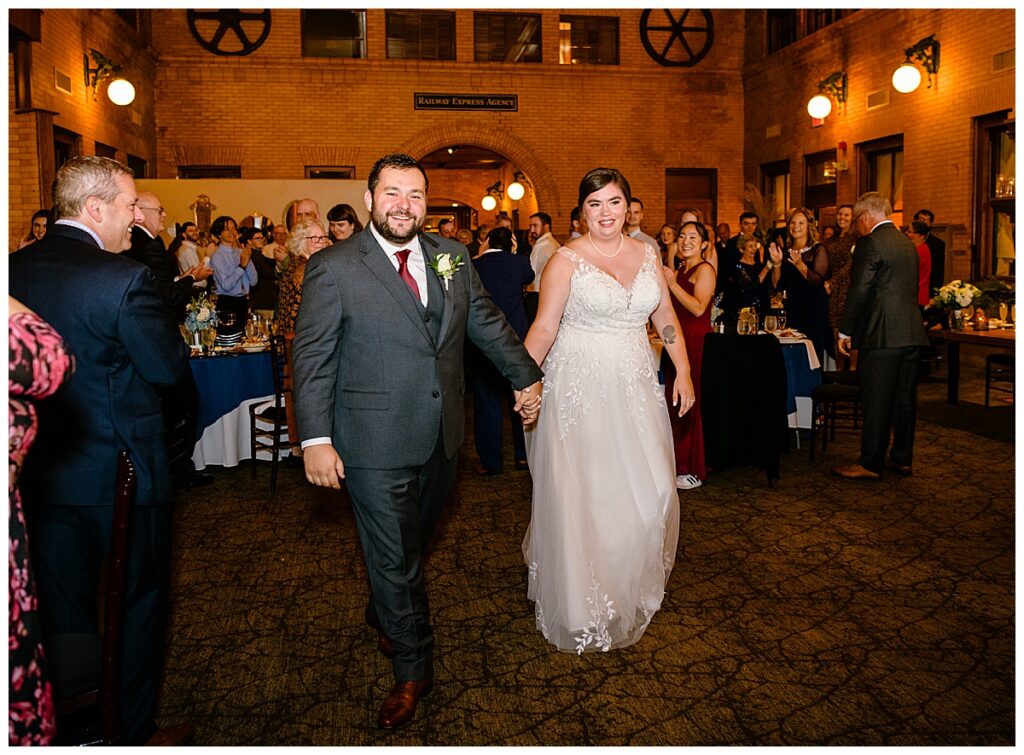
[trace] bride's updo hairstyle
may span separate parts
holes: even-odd
[[[681,237],[684,229],[688,226],[694,227],[701,238],[702,245],[700,255],[701,259],[705,259],[710,245],[709,233],[707,228],[703,223],[695,221],[687,221],[680,226],[679,231],[679,236]]]
[[[602,189],[609,184],[616,184],[623,192],[627,206],[632,200],[631,190],[628,182],[621,172],[613,168],[596,168],[589,171],[580,182],[578,197],[578,207],[582,208],[585,199],[590,195]]]

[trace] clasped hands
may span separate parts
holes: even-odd
[[[514,390],[515,403],[514,410],[520,413],[524,425],[529,425],[536,421],[539,414],[541,403],[542,385],[542,381],[538,381],[533,384],[520,390]]]

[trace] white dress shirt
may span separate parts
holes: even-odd
[[[368,226],[396,271],[401,267],[395,253],[407,249],[411,251],[407,260],[407,268],[418,286],[421,304],[425,307],[428,302],[426,263],[423,256],[418,236],[414,236],[410,241],[400,245],[396,245],[384,239],[372,223]]]
[[[537,240],[530,254],[530,262],[535,274],[534,280],[527,287],[527,291],[539,292],[540,290],[542,272],[550,257],[558,251],[559,243],[550,231],[539,238]]]

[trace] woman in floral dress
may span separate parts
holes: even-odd
[[[35,584],[31,568],[24,513],[17,483],[24,460],[37,434],[37,415],[32,401],[52,395],[70,377],[74,369],[73,359],[62,339],[46,322],[9,296],[9,673],[9,744],[14,745],[48,745],[56,732],[51,684],[46,669]]]

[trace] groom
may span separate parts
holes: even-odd
[[[467,336],[516,388],[516,408],[528,424],[539,412],[541,372],[484,288],[460,243],[421,232],[427,208],[427,178],[421,165],[409,155],[393,154],[379,159],[370,171],[365,201],[372,220],[364,231],[309,258],[293,346],[295,402],[307,479],[315,485],[338,488],[344,478],[351,499],[373,593],[365,618],[378,632],[378,647],[391,657],[396,682],[380,709],[378,721],[381,727],[399,726],[413,717],[417,703],[433,686],[433,639],[422,567],[423,551],[455,480],[456,455],[464,435],[463,346]]]

